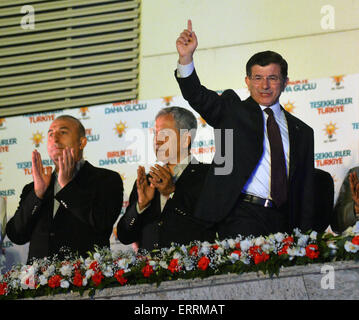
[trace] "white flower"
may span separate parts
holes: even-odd
[[[148,264],[153,267],[153,270],[156,270],[157,266],[157,262],[154,260],[150,260]]]
[[[87,257],[84,262],[84,263],[87,269],[88,267],[89,269],[90,264],[91,266],[92,260],[90,257]]]
[[[168,264],[164,261],[162,259],[159,263],[159,264],[163,269],[167,269],[168,268]]]
[[[262,246],[262,250],[266,252],[267,253],[271,253],[269,252],[274,251],[275,247],[272,243],[268,242],[264,243]]]
[[[173,259],[181,259],[182,257],[182,256],[179,252],[175,252],[173,255]]]
[[[129,259],[123,258],[119,260],[117,260],[116,264],[122,269],[127,269],[128,267],[129,261],[130,263]]]
[[[291,247],[293,248],[288,248],[287,251],[288,255],[291,256],[305,256],[306,254],[305,248],[297,247]]]
[[[194,269],[194,265],[193,261],[189,258],[185,258],[183,261],[185,269],[188,271],[190,271]]]
[[[101,254],[97,252],[94,254],[94,260],[98,261],[99,263],[101,260]]]
[[[62,279],[60,282],[61,289],[62,288],[68,288],[69,286],[69,282],[66,280]]]
[[[48,281],[46,277],[44,275],[40,275],[39,278],[40,285],[44,286],[45,285],[49,282]]]
[[[208,255],[210,251],[210,247],[206,246],[202,246],[200,249],[198,254],[201,255]]]
[[[186,247],[187,246],[183,245],[181,247],[182,252],[183,252],[186,256],[188,252]]]
[[[228,244],[230,248],[234,249],[236,244],[234,240],[232,239],[228,239]]]
[[[229,247],[228,241],[226,240],[224,240],[220,242],[220,247],[221,245],[224,249],[228,249]]]
[[[72,265],[70,264],[65,264],[67,265],[63,265],[60,269],[61,274],[64,276],[71,276],[72,272]]]
[[[305,247],[307,244],[307,240],[308,242],[309,236],[307,235],[301,235],[299,239],[298,240],[298,246],[303,247]]]
[[[354,244],[350,241],[346,241],[344,247],[347,252],[350,252],[355,253],[359,250],[359,246]]]
[[[248,255],[242,254],[240,258],[241,262],[243,262],[243,263],[248,265],[248,263],[249,265],[251,260],[250,257]]]
[[[88,269],[85,274],[86,279],[87,279],[91,278],[94,274],[94,271],[92,269]]]
[[[358,234],[359,232],[359,221],[357,221],[355,225],[353,227],[353,232],[354,234]]]
[[[88,280],[87,278],[83,278],[82,282],[82,286],[85,286],[83,287],[87,286]]]
[[[265,238],[262,236],[255,238],[255,241],[254,242],[256,246],[262,246],[265,242]]]
[[[113,276],[113,274],[114,274],[111,266],[107,266],[104,271],[103,274],[105,277],[109,278]]]
[[[310,235],[309,234],[310,239],[315,240],[317,239],[317,232],[316,231],[312,231]]]
[[[218,247],[215,251],[216,255],[219,255],[220,256],[224,254],[224,249],[222,247]]]
[[[296,237],[300,237],[302,234],[300,230],[301,229],[296,228],[292,231],[294,231]]]
[[[250,240],[246,239],[244,240],[243,240],[240,242],[240,246],[242,251],[248,251],[249,249],[252,245]]]
[[[274,233],[274,237],[276,241],[280,243],[282,242],[284,238],[284,234],[279,232],[275,234]]]
[[[240,257],[240,255],[236,253],[231,253],[230,255],[230,259],[233,261],[231,262],[238,261]]]

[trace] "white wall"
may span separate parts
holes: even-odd
[[[192,19],[193,25],[199,40],[195,61],[197,71],[203,84],[212,89],[240,88],[244,87],[245,65],[250,56],[257,52],[269,49],[281,53],[288,62],[290,80],[322,78],[335,75],[359,73],[359,0],[198,0],[142,0],[140,79],[140,92],[139,99],[148,99],[181,94],[172,73],[176,67],[177,56],[175,41],[179,34],[186,26],[188,18]],[[334,8],[335,29],[325,29],[321,28],[321,22],[327,14],[321,12],[321,8],[327,4]]]

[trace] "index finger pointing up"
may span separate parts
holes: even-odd
[[[192,31],[192,23],[190,18],[188,21],[187,28],[191,33]]]

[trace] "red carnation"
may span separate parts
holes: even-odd
[[[83,284],[83,280],[84,276],[82,276],[80,271],[78,270],[76,270],[75,273],[73,280],[73,284],[78,287],[81,287]]]
[[[257,264],[267,261],[269,259],[269,255],[267,253],[263,252],[261,254],[257,254],[254,256],[254,260],[255,264]]]
[[[241,247],[240,248],[240,243],[239,242],[235,244],[235,248],[239,250]]]
[[[150,277],[151,275],[154,271],[153,272],[153,267],[147,264],[147,265],[142,268],[142,272],[145,278],[146,277]]]
[[[180,271],[181,267],[178,264],[178,259],[172,259],[168,267],[168,270],[172,271],[170,272],[172,273]]]
[[[75,270],[79,269],[81,265],[81,261],[77,261],[77,262],[73,264],[73,266]]]
[[[355,236],[354,238],[353,236],[352,242],[353,244],[358,245],[359,245],[359,236]]]
[[[212,248],[215,250],[216,250],[220,247],[216,244],[211,246],[213,247]]]
[[[97,272],[92,276],[92,280],[96,286],[100,285],[102,281],[102,280],[104,277],[101,271],[98,272]]]
[[[123,278],[124,270],[118,270],[115,274],[114,276],[121,285],[124,285],[127,281],[127,280],[124,276]]]
[[[259,263],[267,261],[269,259],[269,255],[262,250],[260,246],[254,246],[249,249],[249,253],[253,258],[255,264],[259,264]]]
[[[7,284],[5,281],[4,283],[0,283],[0,295],[5,295],[7,292]]]
[[[198,261],[198,268],[202,270],[206,270],[210,262],[210,259],[204,256]]]
[[[314,244],[311,244],[306,247],[306,256],[311,259],[315,259],[318,258],[318,257],[320,253],[318,249],[318,246]]]
[[[193,255],[197,256],[198,254],[198,246],[194,246],[190,249],[189,254],[189,255]]]
[[[48,283],[49,287],[54,288],[59,287],[60,285],[60,281],[61,283],[62,277],[59,275],[55,275],[51,277],[48,281]]]
[[[290,246],[290,244],[286,244],[278,251],[278,255],[286,254],[288,253],[287,251]]]
[[[96,271],[98,267],[98,262],[96,261],[94,261],[90,264],[89,269],[93,269],[91,270]]]
[[[290,236],[288,236],[288,237],[282,240],[282,242],[289,245],[294,243],[294,238]]]

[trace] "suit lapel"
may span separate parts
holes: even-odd
[[[290,181],[293,176],[297,166],[297,160],[298,148],[299,144],[298,142],[300,131],[300,127],[295,119],[289,112],[285,111],[282,106],[282,108],[286,117],[287,122],[288,126],[289,141],[290,145],[289,160],[289,179]]]

